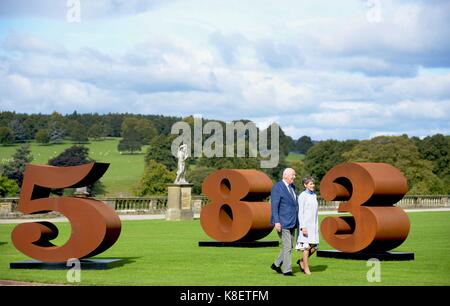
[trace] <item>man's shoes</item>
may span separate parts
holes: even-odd
[[[282,274],[285,276],[296,276],[290,271]]]
[[[278,273],[280,273],[281,275],[282,271],[281,268],[276,266],[274,263],[271,265],[271,269],[272,269]]]

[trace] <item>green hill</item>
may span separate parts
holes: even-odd
[[[103,196],[120,197],[133,196],[131,188],[138,183],[143,174],[144,168],[144,153],[148,146],[143,147],[141,153],[135,154],[125,154],[121,155],[117,150],[117,146],[120,138],[107,138],[106,140],[98,141],[92,141],[84,146],[89,147],[89,157],[97,161],[110,163],[110,167],[101,180],[105,186],[106,194]],[[62,144],[44,145],[39,145],[31,141],[31,151],[34,158],[32,163],[39,164],[47,164],[48,160],[60,154],[60,153],[74,144],[70,142],[66,142]],[[8,161],[17,149],[19,145],[11,146],[0,146],[0,162],[4,163]],[[303,160],[305,155],[291,152],[287,158],[289,164],[293,161]],[[196,167],[193,164],[191,170]]]
[[[130,155],[126,154],[121,155],[117,150],[117,146],[120,138],[110,138],[100,141],[92,141],[84,146],[89,147],[89,156],[93,159],[99,162],[105,162],[110,163],[110,167],[101,180],[105,186],[106,192],[105,196],[132,196],[130,188],[136,184],[142,176],[144,169],[144,153]],[[45,146],[31,142],[31,151],[34,158],[32,163],[41,164],[47,164],[48,160],[56,156],[69,147],[73,145],[70,141],[62,144],[57,144]],[[17,149],[18,145],[12,146],[0,146],[0,162],[4,163],[8,161]],[[141,152],[145,152],[148,147],[144,146]]]

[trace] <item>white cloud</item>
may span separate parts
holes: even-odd
[[[54,110],[66,113],[74,110],[78,110],[86,112],[92,112],[100,110],[105,110],[109,107],[115,107],[116,98],[106,91],[104,91],[90,84],[79,82],[75,80],[33,79],[21,75],[13,74],[15,75],[0,76],[0,90],[2,93],[1,109],[19,112],[48,113]]]
[[[375,131],[377,132],[370,133],[369,138],[372,138],[380,136],[399,136],[403,134],[405,134],[405,132],[391,131]]]
[[[272,123],[278,123],[278,125],[281,121],[281,120],[280,116],[271,116],[267,117],[254,117],[256,118],[249,117],[245,118],[255,123],[256,126],[260,129],[265,129],[269,127]],[[285,131],[286,133],[286,129],[284,129]]]
[[[2,5],[0,5],[0,16],[29,17],[47,18],[66,19],[67,9],[80,4],[81,15],[85,18],[94,18],[118,15],[124,15],[133,14],[157,8],[165,4],[172,2],[174,0],[94,0],[96,1],[88,0],[71,1],[63,0],[2,0]]]
[[[69,27],[65,21],[44,26],[31,20],[22,27],[13,16],[46,18],[38,7],[35,13],[8,0],[0,11],[0,15],[10,14],[12,32],[0,31],[0,109],[21,112],[109,112],[130,112],[184,116],[197,113],[207,118],[225,120],[250,119],[263,126],[275,120],[295,139],[305,134],[315,139],[366,138],[384,133],[422,135],[434,131],[449,133],[450,71],[450,44],[443,37],[450,37],[448,5],[444,2],[437,3],[438,9],[425,2],[419,3],[383,1],[381,23],[368,23],[365,8],[360,2],[349,2],[345,5],[315,0],[312,5],[289,0],[285,6],[269,1],[240,3],[243,1],[218,2],[208,5],[201,1],[173,1],[167,4],[160,1],[101,1],[86,4],[85,10],[95,9],[97,19]],[[41,3],[45,9],[56,10],[48,0]],[[439,74],[434,67],[441,67]],[[31,8],[38,2],[30,2]],[[338,13],[334,8],[342,6]]]
[[[399,117],[405,117],[411,120],[412,119],[450,119],[450,100],[444,101],[401,101],[396,104],[389,109],[394,114]],[[447,125],[449,124],[447,121]]]
[[[378,111],[379,107],[380,106],[375,103],[359,102],[350,102],[343,101],[339,102],[326,102],[322,103],[318,106],[322,109],[326,111],[340,110],[355,111],[359,111],[369,113],[374,113]]]
[[[386,96],[393,100],[400,100],[404,99],[435,100],[448,99],[450,96],[450,73],[447,73],[439,75],[420,73],[417,77],[413,78],[397,79],[393,80],[384,87],[384,91]]]

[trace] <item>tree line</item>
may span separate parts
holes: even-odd
[[[408,194],[423,195],[430,195],[434,194],[445,195],[450,194],[450,136],[437,134],[423,138],[411,137],[407,135],[395,136],[380,136],[367,140],[349,140],[341,141],[335,140],[313,141],[307,136],[302,136],[296,142],[280,130],[280,160],[278,166],[274,168],[260,168],[260,157],[248,157],[244,158],[232,157],[208,157],[188,158],[187,180],[194,185],[193,190],[194,194],[200,194],[202,183],[206,176],[215,170],[224,168],[233,169],[257,169],[266,173],[274,182],[280,179],[284,168],[291,167],[295,169],[298,175],[297,185],[301,187],[301,177],[308,176],[313,176],[318,183],[331,168],[340,163],[347,162],[382,162],[391,164],[401,170],[407,180],[409,190]],[[149,194],[166,194],[166,183],[171,183],[175,177],[177,162],[170,152],[173,137],[165,137],[159,136],[152,139],[145,155],[145,168],[144,175],[139,184],[134,190],[135,194],[141,196]],[[288,162],[286,158],[290,152],[305,152],[302,160]],[[297,145],[299,142],[307,148],[303,151],[299,151]],[[307,146],[304,145],[305,141],[309,142]],[[318,184],[318,191],[320,192],[320,185]]]
[[[223,168],[257,169],[265,172],[274,181],[280,180],[283,168],[290,167],[295,169],[299,177],[311,175],[319,182],[327,171],[337,164],[348,161],[363,162],[387,162],[400,169],[408,180],[409,194],[450,194],[450,136],[437,134],[423,138],[403,136],[381,136],[366,140],[348,140],[342,141],[334,140],[314,141],[307,135],[294,139],[287,135],[280,128],[280,155],[278,167],[265,169],[260,167],[261,157],[216,157],[208,158],[204,156],[188,159],[187,180],[194,184],[194,194],[200,194],[202,181],[210,172]],[[133,193],[138,196],[166,194],[166,183],[172,183],[175,178],[177,163],[171,152],[171,144],[176,135],[169,134],[174,123],[182,120],[191,125],[194,121],[192,116],[184,118],[155,115],[115,114],[79,114],[75,112],[66,116],[56,113],[49,115],[35,114],[31,115],[0,112],[0,143],[4,145],[17,142],[27,142],[38,138],[40,130],[47,129],[46,136],[50,139],[48,143],[57,143],[68,139],[76,143],[80,134],[86,133],[84,141],[90,138],[99,140],[103,137],[121,137],[117,150],[125,154],[132,154],[141,150],[143,145],[147,145],[144,161],[144,174],[137,185],[131,187]],[[0,196],[17,193],[21,185],[20,174],[26,163],[30,162],[30,156],[25,154],[29,148],[21,146],[8,164],[0,166]],[[68,152],[63,153],[70,156],[70,165],[91,161],[86,147],[77,145]],[[286,158],[291,151],[305,155],[303,160],[288,162]],[[48,164],[64,166],[68,163],[52,163]],[[101,188],[97,188],[97,195],[105,191]],[[203,141],[209,135],[202,135]],[[248,138],[244,139],[248,148]],[[296,184],[301,185],[300,178]],[[203,125],[209,121],[204,119]]]
[[[57,112],[50,114],[23,114],[12,112],[0,112],[0,145],[8,145],[16,143],[23,143],[35,140],[37,143],[46,144],[60,143],[65,140],[69,140],[75,143],[85,143],[92,139],[99,140],[106,137],[121,137],[123,133],[123,124],[126,119],[139,122],[138,129],[143,132],[142,128],[149,129],[153,132],[158,134],[169,135],[172,124],[182,119],[178,117],[157,115],[120,114],[116,113],[101,114],[95,113],[79,114],[75,111],[71,114],[63,115]],[[146,135],[147,139],[143,139],[144,143],[150,136]]]
[[[119,150],[126,152],[132,152],[139,151],[143,144],[148,144],[152,138],[158,135],[170,135],[172,125],[182,120],[193,124],[193,116],[184,118],[172,116],[110,113],[106,114],[91,113],[79,114],[75,111],[71,114],[63,115],[57,112],[50,114],[24,114],[6,111],[1,111],[0,116],[0,145],[9,145],[19,143],[25,143],[33,140],[41,144],[49,144],[60,143],[67,140],[77,143],[87,143],[89,139],[100,140],[106,137],[120,137],[124,138]],[[280,137],[280,142],[284,149],[304,154],[314,143],[309,136],[303,136],[295,140],[283,133]],[[245,123],[248,120],[239,120]],[[211,120],[206,120],[205,124]],[[221,122],[224,126],[226,122]]]
[[[62,153],[71,163],[60,162],[56,164],[49,160],[48,164],[62,166],[81,164],[92,160],[88,155],[88,148],[81,146],[90,140],[100,140],[106,137],[122,137],[116,149],[123,154],[133,154],[141,151],[143,145],[149,145],[145,155],[144,174],[137,186],[132,186],[133,193],[140,196],[152,194],[164,194],[166,190],[166,184],[173,182],[176,174],[177,163],[171,152],[171,144],[176,135],[170,135],[172,125],[181,120],[193,126],[194,122],[193,115],[184,118],[155,115],[111,114],[79,114],[75,112],[68,115],[62,115],[56,112],[50,115],[40,114],[18,114],[14,112],[0,112],[0,144],[7,145],[18,143],[25,143],[35,140],[38,144],[49,145],[70,141],[76,145]],[[190,168],[188,172],[189,178],[194,184],[194,193],[201,194],[201,184],[206,175],[217,169],[224,168],[252,168],[259,169],[261,157],[251,158],[245,158],[210,158],[202,157],[189,159]],[[19,176],[23,173],[25,164],[33,160],[27,145],[20,147],[8,163],[0,167],[0,171],[3,181],[2,186],[6,186],[0,196],[15,194],[22,183]],[[286,156],[292,151],[303,153],[313,145],[313,141],[307,136],[294,140],[280,129],[280,161],[278,167],[271,169],[263,169],[272,179],[276,180],[283,168],[288,166],[286,162]],[[248,135],[245,135],[245,142],[248,150]],[[225,128],[225,122],[214,120],[220,123]],[[213,120],[204,120],[204,125]],[[204,141],[209,135],[202,135]],[[249,120],[238,120],[245,123]],[[238,141],[237,134],[234,141]]]

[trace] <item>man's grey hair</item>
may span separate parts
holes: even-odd
[[[291,168],[286,168],[285,170],[284,168],[283,174],[283,178],[290,174],[291,173],[295,172],[295,170]]]

